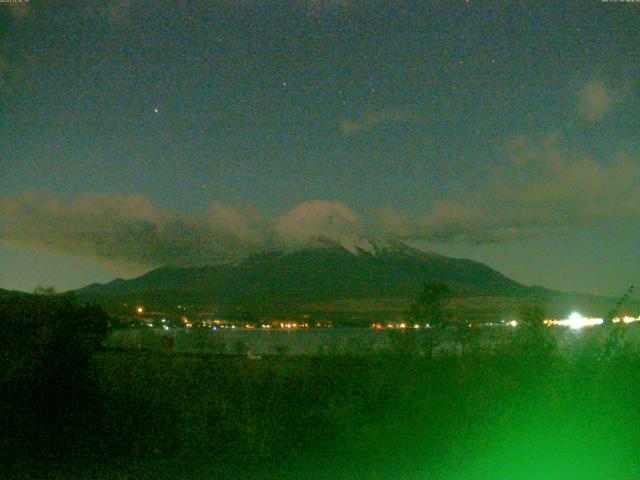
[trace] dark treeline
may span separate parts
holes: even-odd
[[[399,336],[393,352],[378,355],[264,358],[260,360],[141,352],[106,351],[97,347],[109,327],[109,318],[97,307],[80,304],[70,296],[20,296],[0,301],[2,350],[1,449],[4,478],[279,478],[382,478],[633,478],[640,460],[634,445],[640,431],[639,385],[640,355],[618,342],[613,348],[594,331],[584,332],[572,356],[560,355],[547,329],[540,327],[541,312],[534,307],[522,310],[523,326],[489,353],[475,353],[471,345],[466,356],[438,357],[415,354],[425,350]]]
[[[91,364],[94,352],[101,344],[110,327],[110,319],[102,309],[90,304],[80,305],[74,296],[66,295],[5,294],[0,297],[0,399],[2,464],[6,467],[13,463],[35,463],[39,458],[60,459],[75,453],[85,433],[90,436],[96,425],[92,414],[96,407],[96,393],[91,371]]]

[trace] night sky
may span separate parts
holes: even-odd
[[[519,281],[560,289],[619,295],[640,276],[640,3],[572,2],[457,2],[324,0],[135,1],[31,2],[0,4],[0,288],[31,290],[40,283],[64,290],[121,276],[131,277],[164,263],[197,264],[271,247],[293,234],[280,218],[299,205],[314,199],[310,223],[332,214],[351,219],[367,231],[397,237],[422,248],[482,261]]]

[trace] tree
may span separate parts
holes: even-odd
[[[54,287],[46,287],[39,285],[34,289],[33,293],[36,295],[55,295],[58,293],[57,292]]]
[[[410,316],[415,323],[419,323],[428,324],[432,327],[436,327],[441,326],[445,319],[445,311],[446,303],[450,295],[450,290],[448,286],[443,283],[425,282],[416,302],[410,308]]]
[[[87,429],[82,420],[95,404],[94,389],[90,366],[92,353],[107,333],[109,318],[101,308],[95,305],[79,305],[75,297],[68,295],[37,295],[20,294],[8,296],[0,301],[0,341],[13,365],[29,365],[21,374],[7,378],[5,392],[13,392],[5,402],[18,412],[16,432],[35,425],[31,440],[40,442],[38,448],[53,451],[58,451],[69,446],[65,441],[68,432],[79,434]]]
[[[437,343],[437,334],[433,329],[442,326],[445,320],[446,306],[447,301],[450,295],[450,289],[445,283],[424,282],[422,289],[416,301],[409,309],[409,317],[414,324],[428,324],[432,329],[429,333],[421,338],[421,348],[416,342],[414,338],[406,338],[402,341],[402,345],[405,350],[409,348],[415,351],[417,349],[426,350],[431,358],[433,354],[434,348]]]
[[[626,330],[623,322],[618,322],[614,323],[613,320],[619,315],[623,305],[627,302],[629,298],[634,292],[634,285],[631,285],[624,294],[616,303],[608,313],[605,318],[605,330],[606,334],[604,343],[600,355],[601,359],[610,358],[616,352],[620,351],[623,344],[624,335]]]
[[[545,313],[543,307],[537,304],[532,305],[521,305],[519,309],[519,322],[516,328],[516,345],[520,353],[531,356],[548,355],[555,347],[555,341],[549,330],[544,324]]]
[[[539,304],[529,305],[528,304],[519,306],[519,311],[520,325],[526,329],[538,333],[544,329],[544,310]]]

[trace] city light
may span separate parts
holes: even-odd
[[[601,318],[584,317],[584,316],[577,312],[572,312],[567,319],[554,321],[552,323],[556,325],[565,326],[569,327],[571,329],[580,329],[585,327],[589,327],[603,324],[604,320]]]
[[[640,316],[636,318],[634,317],[629,316],[626,316],[622,317],[617,317],[612,320],[613,323],[618,323],[622,322],[625,324],[633,323],[634,322],[640,321]]]
[[[144,312],[144,308],[142,306],[138,306],[136,309],[136,311],[138,314],[142,314]]]

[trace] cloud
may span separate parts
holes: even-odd
[[[510,242],[525,238],[556,235],[578,227],[599,225],[636,224],[640,221],[640,163],[630,152],[621,151],[604,162],[596,161],[587,154],[566,146],[558,133],[542,137],[518,136],[505,146],[503,159],[486,169],[481,179],[472,186],[449,188],[449,194],[426,205],[415,205],[410,212],[388,208],[361,215],[340,202],[321,200],[307,201],[279,217],[265,217],[254,209],[214,202],[201,213],[186,214],[155,206],[143,195],[85,193],[67,202],[55,197],[30,193],[0,197],[0,240],[99,258],[120,265],[152,267],[169,264],[180,265],[202,265],[236,260],[250,254],[299,246],[313,237],[324,236],[351,241],[361,237],[392,237],[398,239],[482,243]]]
[[[249,244],[253,243],[257,244],[260,240],[264,240],[264,235],[260,233],[267,230],[265,223],[260,214],[256,210],[247,208],[243,209],[237,207],[226,205],[216,201],[211,204],[206,212],[207,225],[214,231],[236,238],[242,242]]]
[[[591,81],[576,93],[578,111],[581,116],[589,121],[594,122],[601,120],[609,110],[612,103],[612,99],[609,92],[601,81]]]
[[[446,242],[459,241],[478,243],[508,242],[524,238],[557,234],[575,227],[640,221],[640,163],[628,153],[622,151],[605,163],[598,162],[586,154],[567,151],[560,146],[561,139],[556,133],[542,138],[518,137],[508,145],[505,152],[508,163],[488,168],[482,181],[473,188],[461,189],[449,197],[436,200],[425,214],[409,217],[402,213],[387,211],[377,216],[387,230],[396,232],[406,238],[423,239]]]
[[[379,127],[383,127],[392,124],[404,123],[411,120],[413,116],[413,112],[407,108],[390,108],[374,112],[370,112],[364,115],[359,120],[350,120],[344,119],[339,122],[339,127],[342,132],[346,134],[351,134],[364,131],[369,131]]]
[[[347,120],[341,120],[339,124],[339,128],[343,133],[350,134],[363,131],[367,131],[368,129],[363,123],[355,122]]]
[[[132,195],[83,194],[66,203],[56,198],[26,193],[18,196],[0,198],[0,238],[22,244],[41,246],[56,250],[101,258],[117,263],[153,266],[168,264],[189,265],[207,264],[230,260],[257,250],[266,243],[253,217],[243,214],[240,210],[213,204],[205,215],[195,216],[180,215],[167,209],[158,209],[143,195]]]
[[[188,215],[155,207],[144,195],[131,195],[84,193],[65,203],[58,198],[30,193],[0,197],[0,239],[20,245],[27,245],[102,259],[116,264],[152,267],[169,264],[187,266],[219,263],[236,260],[253,253],[297,247],[306,243],[309,239],[323,235],[334,238],[359,235],[362,225],[356,213],[340,202],[318,200],[305,202],[284,215],[267,219],[254,209],[237,207],[214,201],[202,214]]]

